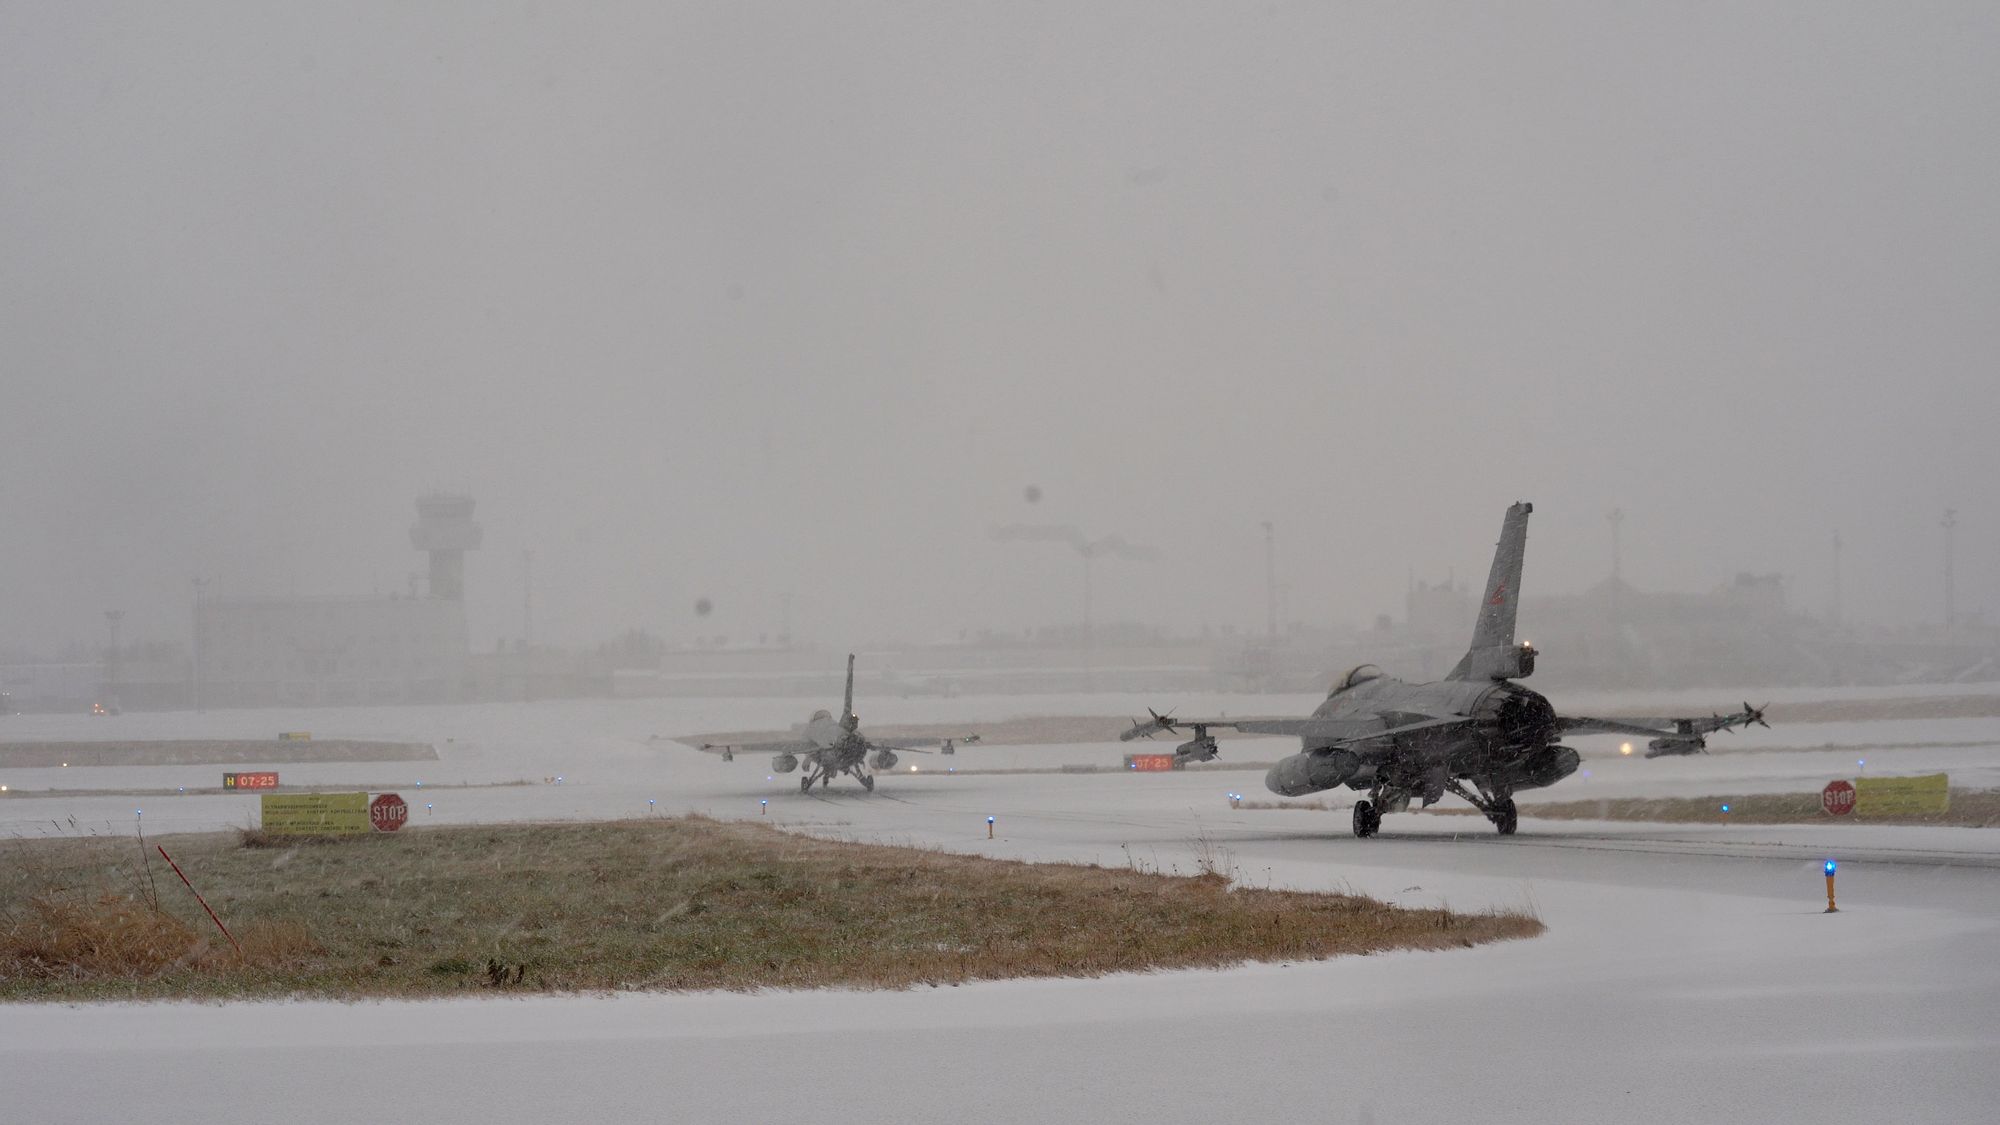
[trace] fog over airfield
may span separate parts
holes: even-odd
[[[1936,621],[1942,611],[1943,508],[1958,509],[1958,606],[2000,614],[2000,146],[2000,15],[1991,4],[1600,5],[988,4],[443,5],[53,4],[5,0],[0,23],[0,650],[102,643],[104,608],[125,608],[127,639],[185,639],[192,575],[212,576],[225,595],[396,591],[423,563],[406,538],[417,493],[445,487],[476,495],[486,543],[466,564],[474,644],[520,634],[521,552],[534,551],[537,634],[576,645],[637,625],[666,636],[776,633],[787,591],[797,633],[830,646],[1074,621],[1082,566],[1060,545],[991,541],[995,525],[1057,522],[1160,547],[1158,561],[1099,563],[1096,618],[1262,627],[1262,520],[1275,522],[1286,619],[1323,623],[1397,611],[1407,576],[1482,575],[1506,503],[1534,500],[1528,593],[1583,589],[1609,570],[1608,509],[1625,510],[1625,576],[1641,588],[1705,590],[1745,569],[1790,575],[1796,606],[1823,608],[1837,528],[1850,618]]]

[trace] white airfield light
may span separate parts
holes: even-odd
[[[1633,745],[1629,742],[1621,743],[1620,752],[1623,755],[1628,756],[1633,753]]]

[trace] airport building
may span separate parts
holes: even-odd
[[[417,500],[418,520],[410,530],[411,544],[429,555],[428,588],[393,595],[204,599],[197,603],[191,688],[201,706],[325,705],[446,701],[467,696],[469,647],[463,599],[465,553],[478,547],[483,532],[472,519],[472,497],[436,493]]]

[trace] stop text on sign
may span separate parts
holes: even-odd
[[[277,788],[279,776],[274,770],[266,772],[236,772],[224,774],[223,787],[227,790],[256,790]]]
[[[409,811],[407,803],[397,794],[386,793],[378,796],[370,803],[368,809],[371,825],[376,831],[387,832],[397,831],[407,822]]]
[[[1822,792],[1822,808],[1827,814],[1838,816],[1853,813],[1856,801],[1856,791],[1853,784],[1845,780],[1834,780],[1826,785]]]

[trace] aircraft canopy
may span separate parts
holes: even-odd
[[[1356,686],[1384,675],[1382,669],[1371,663],[1364,663],[1354,667],[1336,681],[1330,695],[1337,695]]]

